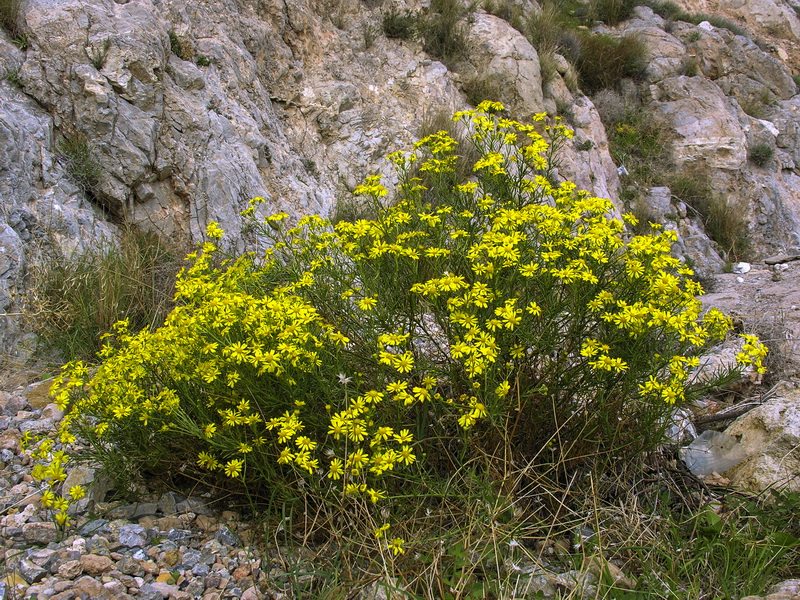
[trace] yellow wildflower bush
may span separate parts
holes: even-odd
[[[316,216],[304,217],[291,227],[285,213],[257,220],[258,197],[244,213],[252,219],[265,245],[239,258],[226,257],[218,248],[223,232],[215,222],[208,225],[207,240],[177,279],[176,307],[159,330],[130,333],[123,321],[106,341],[95,369],[78,362],[67,365],[53,388],[56,400],[67,412],[61,428],[65,438],[80,432],[99,456],[122,455],[134,469],[185,471],[242,485],[252,497],[290,498],[310,494],[369,507],[425,487],[430,477],[445,478],[466,463],[486,473],[504,473],[510,465],[542,461],[579,461],[598,454],[617,458],[652,446],[660,440],[671,408],[692,393],[692,373],[704,351],[730,333],[731,322],[717,310],[704,313],[696,297],[703,292],[689,268],[670,255],[674,233],[657,229],[653,235],[630,235],[609,200],[593,197],[569,182],[556,183],[554,156],[572,131],[540,114],[528,125],[502,118],[502,105],[483,102],[478,110],[457,113],[480,154],[470,181],[459,181],[454,173],[457,145],[445,131],[423,138],[411,151],[392,154],[398,184],[385,187],[378,176],[369,177],[355,192],[375,204],[377,218],[335,224]],[[383,535],[389,526],[376,516],[372,525],[389,558],[403,552],[403,538]],[[748,337],[739,362],[761,369],[765,348]],[[489,464],[501,455],[508,465]]]

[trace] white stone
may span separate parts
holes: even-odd
[[[732,267],[732,272],[736,274],[744,274],[748,273],[751,269],[750,263],[744,262],[737,262]]]

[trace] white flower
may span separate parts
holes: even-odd
[[[348,377],[343,373],[339,373],[338,375],[339,383],[345,385],[349,384],[352,380],[352,377]]]

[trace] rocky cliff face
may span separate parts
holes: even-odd
[[[462,18],[468,44],[464,55],[449,67],[427,55],[420,42],[389,39],[380,31],[384,12],[425,9],[424,2],[340,0],[201,0],[193,3],[165,0],[25,0],[18,21],[27,43],[15,45],[7,32],[0,32],[0,238],[0,311],[16,313],[14,293],[23,286],[27,266],[43,246],[71,250],[114,235],[115,224],[124,220],[174,239],[199,240],[207,220],[218,220],[233,239],[243,239],[239,213],[253,195],[267,198],[266,210],[328,214],[367,174],[388,169],[381,158],[417,139],[424,120],[469,106],[462,85],[472,77],[489,73],[515,117],[524,118],[537,111],[568,112],[577,137],[562,157],[561,174],[598,195],[618,200],[623,185],[609,151],[607,132],[591,99],[565,83],[571,68],[561,56],[554,56],[558,68],[543,78],[538,49],[507,22],[480,9]],[[731,2],[692,8],[736,16],[756,34],[770,35],[771,47],[705,23],[668,22],[643,6],[625,23],[604,30],[614,37],[634,31],[646,42],[649,54],[645,80],[635,85],[647,111],[663,116],[673,133],[675,162],[703,164],[714,187],[740,202],[749,215],[754,257],[800,243],[800,106],[791,66],[800,38],[800,23],[787,3],[764,0],[760,3]],[[712,270],[723,262],[697,220],[666,191],[650,195],[659,214],[678,214],[672,225],[683,235],[679,251]],[[12,316],[0,321],[0,344],[7,352],[19,336]],[[774,158],[762,167],[748,161],[748,150],[758,143],[774,148]],[[741,108],[755,97],[766,100],[756,119]],[[687,56],[696,56],[697,72],[686,76]],[[515,2],[524,10],[539,10],[530,2]]]

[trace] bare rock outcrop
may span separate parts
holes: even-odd
[[[469,61],[478,76],[486,77],[488,73],[494,85],[504,93],[501,99],[518,118],[530,117],[533,113],[544,112],[544,103],[539,58],[536,50],[525,37],[504,20],[492,15],[479,13],[474,16],[470,28]]]
[[[376,40],[381,50],[365,54],[361,37],[339,29],[312,3],[248,3],[237,7],[220,0],[189,8],[183,3],[163,2],[157,7],[148,0],[129,2],[61,0],[55,4],[33,1],[26,6],[25,17],[32,44],[20,71],[25,91],[48,109],[59,132],[79,134],[90,140],[93,156],[103,169],[94,191],[98,202],[116,215],[129,218],[169,236],[200,237],[205,221],[216,220],[237,239],[242,229],[239,214],[251,196],[263,195],[273,210],[287,209],[296,214],[331,211],[336,198],[376,167],[379,158],[412,138],[424,112],[438,105],[451,109],[462,101],[442,64],[421,60],[419,49],[384,39]],[[353,28],[365,18],[364,7],[353,5]]]
[[[34,257],[56,248],[62,253],[74,252],[113,238],[114,226],[105,221],[102,211],[88,202],[82,190],[67,176],[65,158],[59,154],[53,138],[53,119],[29,98],[6,84],[0,84],[0,355],[15,360],[31,350],[18,343],[24,333],[20,311],[21,303],[19,299],[25,292],[25,278],[28,266]]]
[[[677,4],[691,12],[709,14],[720,14],[744,23],[758,33],[768,33],[800,42],[800,21],[789,3],[778,0],[678,0]]]
[[[705,22],[695,25],[684,22],[671,23],[667,34],[667,23],[647,7],[638,7],[633,18],[618,30],[639,35],[648,45],[647,91],[644,97],[646,109],[662,117],[672,137],[673,157],[678,168],[689,167],[695,175],[703,177],[730,208],[745,215],[753,258],[763,257],[800,243],[800,212],[798,204],[798,129],[797,86],[787,65],[748,38]],[[700,264],[705,262],[712,245],[702,241],[702,226],[681,221],[677,228],[687,255]],[[721,261],[713,258],[708,265],[721,266]],[[695,242],[685,245],[684,236],[690,236]],[[709,11],[711,7],[693,7],[697,10]],[[755,148],[761,155],[753,158]]]
[[[680,162],[702,161],[710,167],[726,169],[740,169],[747,160],[746,138],[739,122],[737,113],[721,90],[712,82],[702,77],[679,76],[663,80],[651,87],[654,110],[668,119],[677,135],[674,146],[675,159]]]

